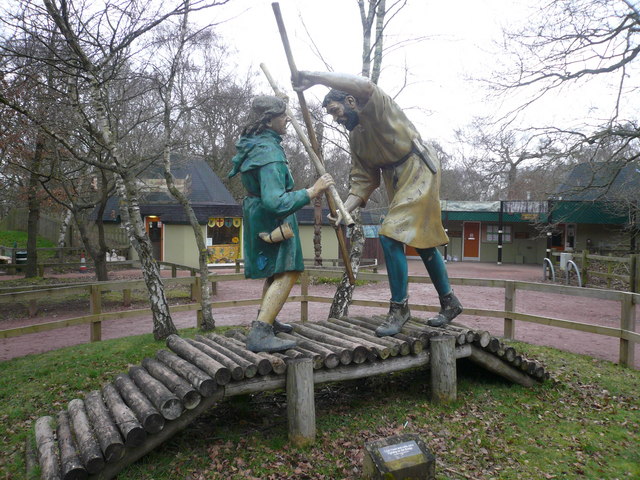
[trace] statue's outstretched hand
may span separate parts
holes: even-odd
[[[302,92],[307,89],[315,85],[310,76],[311,72],[305,71],[298,71],[297,77],[292,78],[292,85],[294,90],[298,92]]]

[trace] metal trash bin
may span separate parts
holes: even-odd
[[[17,251],[16,254],[16,261],[15,259],[16,264],[26,264],[27,262],[27,251]]]

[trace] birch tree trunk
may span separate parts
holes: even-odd
[[[168,189],[172,195],[182,206],[192,227],[195,237],[199,255],[198,255],[200,275],[200,282],[202,314],[202,330],[211,330],[215,329],[215,322],[212,311],[208,277],[209,273],[208,264],[208,259],[206,243],[202,229],[190,204],[186,197],[175,185],[175,180],[173,175],[170,170],[171,165],[169,152],[165,152],[164,157],[164,174]]]
[[[187,34],[188,20],[188,7],[182,18],[179,30],[177,50],[169,66],[169,74],[164,83],[159,88],[164,105],[163,118],[163,138],[164,142],[163,149],[163,166],[165,179],[169,192],[181,205],[193,230],[198,250],[198,256],[200,275],[200,300],[202,308],[202,330],[212,330],[216,327],[212,311],[208,278],[209,272],[206,242],[200,225],[186,195],[175,186],[175,179],[171,171],[172,117],[173,106],[172,105],[173,91],[179,66],[182,61]],[[190,5],[188,0],[185,5]]]
[[[68,229],[69,224],[72,217],[72,213],[71,210],[67,209],[64,214],[60,227],[57,243],[57,248],[65,248],[65,240]]]
[[[152,246],[144,225],[139,206],[138,191],[133,174],[125,172],[117,180],[118,188],[120,195],[120,213],[130,240],[139,257],[142,267],[143,277],[148,290],[153,319],[153,333],[156,340],[166,339],[170,334],[176,334],[177,330],[172,320],[161,277],[159,267],[153,256]]]
[[[348,310],[352,299],[355,286],[350,284],[348,276],[345,271],[333,299],[328,318],[340,318],[348,315]],[[360,216],[360,208],[351,213],[355,223],[351,233],[350,260],[354,277],[357,277],[365,239]]]

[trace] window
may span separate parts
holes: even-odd
[[[499,229],[499,225],[486,225],[484,233],[484,241],[490,243],[498,243]],[[512,241],[511,230],[511,226],[503,226],[503,232],[502,239],[503,243],[509,243]]]

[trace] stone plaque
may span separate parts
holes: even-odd
[[[373,480],[392,479],[399,480],[403,479],[428,480],[435,480],[435,457],[429,450],[417,434],[405,434],[366,443],[363,470],[364,478]]]

